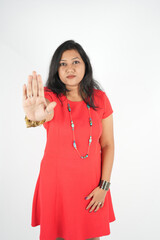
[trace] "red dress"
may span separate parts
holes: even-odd
[[[47,140],[43,157],[40,164],[40,169],[34,193],[32,208],[31,226],[34,227],[40,224],[40,231],[39,240],[56,240],[57,236],[68,240],[83,240],[95,237],[105,236],[110,234],[110,228],[109,223],[115,221],[115,217],[112,202],[110,189],[108,190],[103,207],[96,212],[93,211],[89,213],[90,207],[87,211],[86,208],[92,198],[85,200],[85,197],[98,186],[101,178],[101,147],[99,141],[102,131],[101,119],[109,116],[113,111],[109,100],[105,92],[95,89],[95,105],[102,107],[96,111],[90,107],[92,121],[92,142],[90,146],[89,157],[82,159],[74,148],[72,130],[70,123],[70,115],[67,106],[67,98],[63,95],[60,97],[63,103],[63,107],[59,100],[53,92],[45,92],[45,98],[51,101],[56,101],[55,113],[52,120],[43,124],[47,132]],[[74,124],[74,128],[76,144],[79,151],[82,156],[86,155],[88,147],[88,141],[90,133],[90,128],[88,119],[89,115],[87,106],[84,101],[76,102],[68,100],[70,104],[72,117]],[[44,87],[45,91],[48,88]]]

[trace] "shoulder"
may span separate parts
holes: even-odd
[[[96,89],[94,89],[94,96],[98,98],[103,101],[104,99],[108,98],[108,94],[106,94],[106,92],[102,90]]]
[[[94,89],[94,99],[96,103],[97,103],[101,110],[100,109],[101,118],[105,118],[109,116],[109,115],[113,113],[113,109],[111,103],[109,99],[108,94],[105,93],[107,92],[98,89]]]
[[[56,93],[55,93],[50,89],[48,87],[44,86],[44,97],[48,99],[49,101],[53,101],[57,99],[57,97]]]
[[[96,93],[94,94],[103,95],[104,91],[103,91],[99,89],[95,89],[94,87],[93,91]]]
[[[94,89],[93,93],[95,94],[93,94],[96,101],[103,101],[104,96],[105,92],[103,91],[98,89]]]
[[[52,90],[45,86],[44,87],[44,92],[49,92],[47,93],[55,94]]]

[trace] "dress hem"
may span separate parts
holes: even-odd
[[[92,238],[100,237],[98,238],[102,237],[107,236],[111,234],[110,228],[110,224],[109,227],[108,231],[104,231],[106,232],[99,234],[101,235],[97,234],[99,235],[89,236],[84,237],[84,240]],[[61,236],[57,235],[55,238],[55,239],[59,238],[63,238],[65,240],[69,240],[67,239],[66,238],[65,236]],[[31,227],[35,227],[40,226],[40,223],[35,223],[37,224],[31,224]],[[111,219],[110,219],[108,223],[109,224],[115,221],[117,219],[115,218]],[[43,239],[38,239],[41,240]]]

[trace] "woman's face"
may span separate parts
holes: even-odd
[[[83,78],[85,73],[85,64],[82,59],[80,55],[77,50],[71,49],[73,50],[67,50],[63,52],[61,59],[59,63],[58,73],[61,80],[66,86],[69,89],[76,86],[78,87],[79,84]],[[74,75],[76,76],[72,78],[68,78],[69,75]]]

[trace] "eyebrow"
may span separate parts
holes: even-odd
[[[80,59],[77,57],[73,58],[72,59],[72,60],[77,58]],[[59,60],[62,61],[67,61],[65,60]]]

